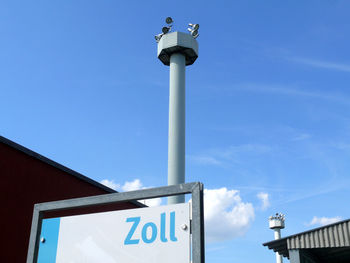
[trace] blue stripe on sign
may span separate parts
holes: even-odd
[[[56,258],[58,239],[60,222],[60,218],[53,218],[51,219],[44,219],[42,222],[42,227],[39,246],[38,260],[37,263],[54,263],[56,262]],[[42,238],[46,239],[44,240],[46,241],[42,242]]]

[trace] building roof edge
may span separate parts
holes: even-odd
[[[75,177],[79,179],[103,190],[107,192],[108,193],[117,193],[118,191],[112,189],[86,176],[71,169],[52,160],[19,144],[4,137],[0,135],[0,142],[25,154],[43,162]],[[135,201],[131,201],[131,203],[133,203],[139,206],[144,207],[145,205],[139,202]]]

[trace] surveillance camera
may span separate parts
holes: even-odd
[[[192,24],[190,23],[188,24],[190,28],[188,28],[188,30],[195,39],[199,36],[198,30],[199,28],[199,24]]]
[[[194,30],[190,28],[188,28],[188,30],[193,37],[196,38],[199,36],[198,30]]]
[[[198,30],[195,30],[191,32],[191,35],[195,38],[197,38],[199,35]]]
[[[167,24],[169,24],[173,23],[173,19],[171,17],[167,17],[165,21],[166,21]]]
[[[162,32],[161,34],[155,35],[155,39],[157,43],[158,43],[164,34]]]
[[[191,27],[192,27],[193,30],[198,30],[199,28],[199,24],[193,24],[189,23],[188,25]]]
[[[163,34],[167,34],[170,30],[172,28],[168,27],[163,27],[162,30]]]

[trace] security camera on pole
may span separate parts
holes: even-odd
[[[194,63],[198,56],[198,43],[197,41],[199,24],[189,24],[189,34],[181,32],[174,32],[170,33],[173,22],[172,18],[168,17],[165,22],[169,25],[162,28],[162,33],[155,36],[158,46],[158,58],[162,61],[164,65],[170,66],[170,81],[169,104],[169,128],[168,151],[168,185],[173,185],[180,184],[185,182],[185,67]],[[182,203],[186,200],[183,195],[168,197],[168,204]]]
[[[280,230],[284,228],[285,228],[285,215],[281,213],[276,213],[276,215],[274,216],[270,216],[269,219],[269,228],[274,230],[274,234],[275,240],[277,240],[281,238],[281,234]],[[277,252],[276,253],[276,263],[283,263],[283,259],[281,255]]]

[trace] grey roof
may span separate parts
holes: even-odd
[[[272,249],[285,257],[289,257],[289,249],[306,249],[341,248],[346,248],[350,249],[350,219],[348,219],[343,221],[321,227],[293,235],[285,237],[281,239],[268,242],[263,244],[264,246],[268,246],[269,249]]]
[[[0,142],[28,155],[47,164],[65,172],[65,173],[69,174],[98,188],[102,189],[108,193],[113,193],[118,192],[96,181],[77,172],[56,162],[41,155],[29,149],[10,140],[0,135]],[[135,201],[130,201],[130,202],[135,204],[138,206],[145,207],[145,205],[139,202]]]

